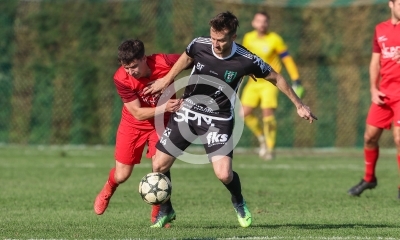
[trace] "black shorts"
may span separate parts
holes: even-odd
[[[157,149],[171,156],[177,157],[194,141],[199,138],[209,158],[219,155],[220,156],[228,156],[232,158],[233,152],[233,141],[232,132],[233,134],[234,121],[233,117],[228,118],[222,117],[211,116],[189,110],[185,108],[183,108],[175,113],[171,114],[169,121],[165,130],[161,136],[159,141],[156,146]]]

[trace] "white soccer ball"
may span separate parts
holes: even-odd
[[[161,173],[149,173],[142,178],[139,184],[139,192],[143,200],[147,203],[152,205],[156,205],[164,203],[169,199],[171,195],[172,187],[171,183],[167,176]]]

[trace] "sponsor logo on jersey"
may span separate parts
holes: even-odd
[[[163,133],[163,135],[160,139],[159,142],[163,145],[165,146],[167,143],[167,139],[168,139],[170,135],[172,130],[169,128],[167,126]]]
[[[218,75],[218,73],[212,70],[210,70],[210,73],[217,75]]]
[[[226,70],[225,75],[224,73],[224,78],[227,83],[228,83],[232,82],[235,78],[237,74],[237,72],[233,72],[233,71]]]
[[[202,70],[202,69],[205,65],[200,63],[199,61],[196,65],[196,69],[200,71]]]
[[[379,36],[378,38],[378,42],[379,42],[387,41],[388,40],[384,34],[383,36]]]
[[[386,47],[386,46],[383,42],[382,44],[382,58],[387,59],[389,58],[393,58],[394,57],[396,52],[399,50],[400,50],[400,46],[394,46]]]
[[[184,107],[183,107],[177,112],[176,113],[176,117],[173,118],[177,122],[183,122],[183,121],[187,123],[190,121],[197,121],[197,125],[200,126],[203,121],[208,125],[213,126],[215,126],[215,124],[211,122],[214,120],[219,121],[227,121],[231,120],[233,116],[228,117],[230,118],[225,118],[213,116],[211,116],[199,113],[191,110]]]
[[[163,134],[164,136],[169,137],[171,132],[171,129],[167,127],[165,128],[167,129],[165,129]]]
[[[207,137],[208,146],[211,146],[219,144],[224,144],[226,143],[228,139],[228,135],[226,134],[218,134],[218,132],[211,132],[207,135],[206,139]]]
[[[139,92],[139,97],[141,98],[142,102],[143,102],[153,107],[155,107],[157,104],[160,97],[160,95],[159,94],[147,95],[143,95],[143,90],[140,94]]]

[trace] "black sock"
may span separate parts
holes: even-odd
[[[169,213],[172,209],[172,203],[170,198],[168,201],[162,204],[161,203],[160,210],[161,211],[167,213]],[[169,179],[171,182],[171,174],[169,169],[168,171],[163,174],[166,175]]]
[[[168,180],[172,181],[171,178],[171,174],[169,169],[168,171],[163,174],[165,175],[170,179]]]
[[[243,202],[243,197],[241,191],[241,186],[240,179],[238,175],[234,170],[233,173],[233,178],[231,182],[227,184],[224,184],[226,188],[230,191],[231,195],[231,200],[234,205],[237,204],[239,204]]]

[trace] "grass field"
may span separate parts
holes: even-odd
[[[259,160],[255,154],[236,154],[234,161],[234,168],[241,177],[244,196],[253,215],[253,225],[246,229],[239,227],[228,192],[215,177],[210,165],[193,165],[177,161],[172,168],[172,179],[174,188],[173,201],[177,219],[170,229],[149,229],[150,206],[142,201],[137,191],[139,179],[151,170],[150,162],[146,160],[136,167],[130,179],[119,187],[104,215],[98,216],[94,214],[92,205],[94,198],[105,182],[110,168],[113,164],[113,147],[46,147],[0,146],[0,239],[132,239],[144,238],[149,239],[208,239],[227,238],[300,239],[400,239],[400,202],[397,198],[398,176],[394,150],[382,151],[377,171],[380,185],[375,190],[366,192],[359,198],[349,197],[346,192],[349,188],[360,180],[363,174],[362,150],[280,150],[277,161],[265,162]]]

